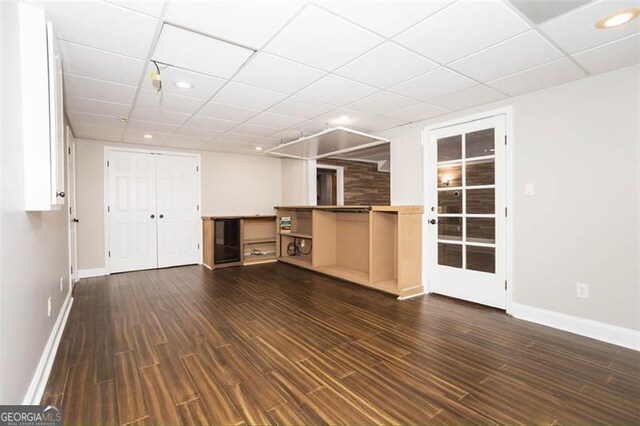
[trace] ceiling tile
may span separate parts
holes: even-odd
[[[159,110],[189,114],[193,114],[197,110],[204,104],[204,100],[176,95],[162,91],[159,93],[154,90],[141,90],[136,100],[136,107],[141,107]]]
[[[137,87],[142,73],[144,69],[145,62],[140,60],[134,59],[100,50],[90,48],[67,42],[60,41],[60,44],[65,72],[85,77]]]
[[[163,133],[153,131],[149,131],[143,132],[138,130],[132,129],[126,129],[123,135],[123,142],[135,143],[151,145],[161,145],[165,143],[171,135]],[[151,135],[153,138],[145,138],[144,135]]]
[[[124,129],[122,128],[104,127],[72,123],[74,136],[77,138],[86,139],[90,139],[106,141],[119,141],[121,140]]]
[[[255,51],[245,48],[191,31],[165,24],[161,33],[154,52],[152,56],[153,60],[166,64],[201,73],[222,78],[230,78],[247,60]]]
[[[201,99],[208,100],[224,85],[227,80],[173,67],[160,64],[160,71],[162,82],[162,89],[163,93],[167,93]],[[143,82],[143,88],[151,90],[155,89],[149,76],[151,72],[156,72],[155,66],[150,63]],[[176,86],[176,82],[188,82],[194,86],[190,89],[183,89]]]
[[[134,99],[136,91],[136,87],[123,85],[74,75],[66,73],[64,75],[64,91],[66,95],[81,97],[125,104],[131,104]]]
[[[486,104],[506,97],[506,96],[495,90],[482,85],[478,85],[434,99],[430,102],[434,105],[454,111],[463,109],[478,105]]]
[[[151,17],[104,2],[59,1],[42,1],[35,3],[44,9],[47,19],[52,21],[54,33],[59,39],[69,41],[139,59],[145,59],[149,52],[157,26],[158,20]]]
[[[384,89],[426,72],[437,67],[434,63],[404,48],[393,43],[388,42],[365,54],[337,70],[337,74],[380,88]]]
[[[138,130],[144,132],[153,130],[158,132],[170,134],[175,132],[180,126],[171,124],[149,121],[137,120],[130,119],[126,124],[126,128],[130,130]]]
[[[369,113],[383,115],[390,112],[416,104],[418,101],[387,92],[379,92],[374,94],[349,105],[348,108],[366,112]]]
[[[200,150],[220,152],[233,152],[238,149],[245,148],[251,145],[235,142],[219,142],[215,140],[210,142],[209,142],[199,148]]]
[[[570,11],[592,1],[593,0],[567,0],[559,1],[537,0],[508,0],[517,8],[529,19],[536,25],[540,24]]]
[[[350,103],[378,91],[376,88],[332,74],[331,74],[297,93],[298,96],[329,104],[340,106]]]
[[[441,63],[446,64],[492,45],[524,31],[530,28],[516,14],[500,1],[466,1],[456,3],[397,36],[393,39],[407,47],[423,54],[429,58]]]
[[[186,27],[227,40],[256,49],[260,48],[298,12],[303,5],[300,1],[264,1],[256,2],[228,1],[224,2],[170,1],[165,18],[166,21]]]
[[[489,81],[549,62],[564,56],[535,31],[528,31],[509,40],[450,64],[449,67],[454,69],[470,77],[483,82]]]
[[[162,13],[163,8],[165,3],[164,1],[151,1],[129,0],[122,1],[118,0],[108,0],[108,2],[139,12],[158,18]]]
[[[194,127],[182,126],[175,134],[176,136],[195,137],[208,139],[209,140],[220,136],[227,130],[217,130],[198,128]]]
[[[622,9],[638,7],[637,1],[622,1],[600,0],[542,25],[539,28],[561,47],[569,53],[573,53],[603,44],[640,31],[640,19],[635,19],[618,27],[599,29],[595,26],[599,20]]]
[[[146,121],[159,122],[170,124],[179,125],[186,123],[184,122],[191,116],[188,114],[174,112],[161,109],[151,106],[135,106],[129,118]]]
[[[199,112],[200,115],[221,119],[239,122],[243,122],[255,116],[260,113],[260,111],[214,102],[208,102]]]
[[[265,51],[295,60],[299,62],[330,71],[350,61],[383,41],[380,37],[358,27],[336,16],[313,5],[309,5],[266,46]]]
[[[282,143],[286,143],[301,138],[307,135],[302,132],[297,130],[289,129],[281,131],[270,136],[270,137],[280,141]]]
[[[336,108],[335,106],[293,96],[284,100],[271,108],[269,111],[286,115],[297,117],[304,119],[309,119],[330,111]]]
[[[367,113],[344,108],[340,108],[317,117],[312,121],[325,123],[325,127],[340,126],[349,126],[360,121],[373,117],[372,114]]]
[[[210,141],[210,138],[205,138],[186,136],[177,135],[173,135],[165,142],[164,146],[191,149],[196,149],[200,147]]]
[[[293,126],[289,129],[299,132],[309,133],[310,134],[317,133],[326,129],[327,127],[326,123],[320,121],[314,120],[306,121]]]
[[[576,60],[590,72],[596,74],[630,65],[640,63],[640,34],[636,34],[598,47],[581,52],[573,56]]]
[[[80,125],[84,125],[104,127],[120,129],[124,129],[125,123],[118,120],[116,116],[111,116],[92,114],[80,112],[68,112],[68,116],[73,126]]]
[[[442,115],[448,113],[449,110],[425,103],[421,103],[386,114],[389,117],[409,122],[415,122]]]
[[[405,29],[439,10],[452,2],[452,0],[438,1],[434,0],[425,2],[409,1],[390,1],[360,2],[351,1],[322,3],[322,6],[385,37],[390,37]]]
[[[425,101],[478,84],[470,79],[445,68],[440,68],[388,89],[389,91],[419,100]]]
[[[249,143],[257,141],[260,137],[254,135],[240,134],[230,132],[216,138],[212,141],[220,144],[231,143],[238,144]]]
[[[114,116],[116,117],[123,116],[128,116],[131,106],[130,104],[123,104],[96,100],[72,96],[67,96],[65,99],[65,110],[69,112],[82,112],[94,114]]]
[[[265,137],[273,134],[281,130],[281,128],[268,127],[244,123],[233,129],[233,133],[236,134],[248,135],[252,136]]]
[[[293,126],[302,122],[303,120],[299,118],[283,115],[270,112],[264,112],[259,115],[253,118],[246,123],[264,126],[273,127],[280,129],[287,128]]]
[[[224,103],[251,109],[263,110],[282,100],[288,96],[286,94],[259,88],[235,82],[231,82],[226,86],[215,96],[214,100],[220,103]]]
[[[238,123],[233,121],[223,120],[200,116],[193,116],[188,122],[186,126],[219,131],[226,131],[238,125]]]
[[[360,121],[349,127],[354,129],[363,131],[368,132],[373,132],[385,130],[405,124],[406,122],[398,119],[382,116],[375,116],[368,119]]]
[[[324,76],[326,72],[322,71],[265,53],[261,53],[254,57],[249,63],[234,79],[236,81],[259,87],[290,94],[295,92]]]
[[[491,87],[513,96],[549,87],[584,77],[585,75],[577,66],[567,59],[561,59],[551,63],[500,79],[487,83]]]

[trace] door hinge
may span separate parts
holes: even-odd
[[[197,248],[199,251],[200,247],[200,244],[197,244]]]
[[[74,265],[70,265],[70,271],[72,275],[74,271],[73,266]]]
[[[68,152],[69,156],[71,153],[71,149],[72,148],[68,147]]]
[[[111,166],[110,165],[110,163],[108,160],[107,162],[107,167]]]
[[[507,280],[505,280],[504,285],[505,290],[507,290]]]
[[[507,144],[507,135],[505,135],[504,140],[505,147]]]
[[[199,205],[197,205],[197,211],[199,211]]]
[[[108,212],[110,212],[110,206],[108,206]]]
[[[504,210],[505,214],[505,217],[508,217],[508,209],[506,206]]]
[[[199,172],[199,166],[196,166],[196,171]]]
[[[72,207],[69,207],[69,213],[71,216],[72,212]]]
[[[108,257],[111,257],[111,253],[112,252],[108,251]]]

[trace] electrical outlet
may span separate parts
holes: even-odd
[[[300,247],[303,248],[305,247],[305,241],[303,238],[300,243]]]
[[[62,293],[64,286],[64,278],[62,277],[60,277],[60,290]]]
[[[49,297],[47,303],[47,316],[50,317],[51,315],[51,305],[52,299],[53,298]]]
[[[534,196],[535,194],[535,187],[533,183],[529,183],[525,184],[525,195],[528,196]]]
[[[588,299],[589,297],[589,291],[588,284],[582,283],[577,283],[576,288],[576,296],[579,298]]]

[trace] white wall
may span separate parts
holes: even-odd
[[[274,214],[273,207],[281,204],[282,197],[281,170],[281,160],[273,157],[231,154],[201,151],[202,206],[201,211],[203,216],[226,215],[237,215]],[[149,147],[78,139],[76,145],[77,212],[80,221],[78,225],[78,270],[104,268],[104,214],[103,210],[104,196],[104,146],[126,146],[142,149]],[[158,148],[165,151],[172,149]]]
[[[513,301],[517,303],[640,331],[639,172],[640,116],[639,67],[633,66],[439,118],[387,131],[382,135],[391,138],[391,192],[392,204],[423,204],[423,183],[421,131],[425,126],[508,105],[513,105],[514,235],[514,263]],[[576,282],[589,283],[590,298],[586,300],[576,298]],[[535,183],[536,196],[524,197],[524,183]]]
[[[2,206],[1,221],[1,280],[2,286],[0,316],[1,329],[0,362],[0,404],[20,404],[24,399],[68,291],[68,262],[66,205],[56,212],[28,213],[24,211],[23,145],[21,126],[21,111],[17,5],[15,1],[2,2],[2,116],[1,193]],[[52,297],[52,314],[47,318],[47,297]],[[61,292],[59,288],[60,276],[64,281],[65,291]]]
[[[317,201],[316,196],[316,164],[315,160],[308,161],[293,159],[282,159],[282,201],[281,205],[285,206],[308,205],[315,205]]]

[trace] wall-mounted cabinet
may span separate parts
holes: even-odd
[[[62,63],[51,23],[46,21],[44,11],[32,5],[20,3],[19,7],[22,108],[24,151],[25,211],[43,211],[59,209],[64,203],[64,139],[62,73]]]
[[[280,231],[277,246],[278,260],[396,295],[401,299],[422,293],[422,206],[392,206],[354,207],[333,206],[301,207],[277,207],[278,223],[290,219],[291,232]]]

